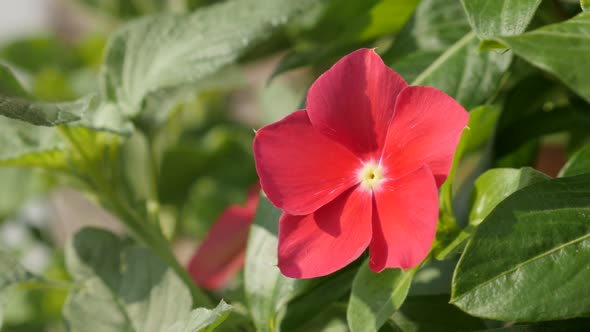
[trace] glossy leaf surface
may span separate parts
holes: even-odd
[[[496,207],[479,226],[472,239],[468,244],[455,272],[451,302],[473,315],[501,320],[516,321],[535,321],[583,316],[590,314],[589,288],[584,286],[590,275],[590,268],[586,263],[590,257],[590,226],[588,219],[590,200],[590,175],[544,181],[515,192]]]

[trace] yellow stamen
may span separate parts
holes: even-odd
[[[383,173],[381,167],[377,164],[373,162],[369,162],[363,166],[359,173],[358,177],[362,187],[368,190],[373,190],[377,188],[380,183],[383,179]]]

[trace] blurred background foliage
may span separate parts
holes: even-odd
[[[304,105],[305,91],[316,77],[342,56],[360,47],[375,47],[386,62],[411,82],[432,62],[469,32],[470,28],[460,5],[444,11],[431,11],[435,17],[411,17],[421,1],[371,0],[317,1],[315,6],[242,55],[237,63],[216,74],[216,83],[191,92],[190,97],[173,106],[172,114],[152,138],[138,131],[121,146],[121,178],[130,197],[140,200],[148,199],[155,189],[162,205],[160,215],[167,236],[176,240],[176,253],[185,262],[211,225],[228,205],[244,203],[248,188],[257,181],[251,148],[255,128],[278,119]],[[490,87],[486,95],[468,95],[464,102],[470,108],[484,104],[492,109],[470,146],[457,174],[455,189],[460,202],[467,202],[475,178],[488,168],[534,166],[554,177],[567,158],[588,142],[588,103],[551,75],[540,71],[518,57],[511,62],[499,64],[500,84]],[[48,19],[42,27],[0,39],[0,62],[11,67],[36,99],[47,101],[73,100],[97,90],[96,81],[109,35],[128,20],[164,12],[187,13],[223,1],[215,0],[47,0],[27,2]],[[62,252],[65,235],[97,219],[87,216],[101,213],[99,207],[89,208],[82,195],[62,189],[77,186],[71,180],[34,169],[0,168],[0,236],[2,243],[31,270],[58,280],[68,281]],[[21,286],[3,295],[3,331],[62,331],[61,312],[67,289],[57,286],[50,289]],[[581,12],[578,1],[542,1],[528,29],[562,21]],[[310,330],[332,327],[334,332],[346,329],[344,294],[326,309],[324,319],[309,322]],[[424,299],[417,294],[383,330],[399,331],[396,324],[416,324],[421,319],[413,308]],[[150,159],[158,159],[158,183],[147,183]],[[0,3],[0,21],[11,14],[12,1]],[[458,214],[466,222],[468,206],[459,202]],[[240,285],[238,281],[226,291],[234,300]],[[428,305],[447,307],[448,297]],[[111,221],[110,228],[120,232],[115,223]],[[433,25],[437,19],[448,24]],[[156,143],[148,147],[147,139]],[[409,328],[402,331],[423,331]]]

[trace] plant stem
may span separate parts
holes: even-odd
[[[81,166],[89,173],[87,178],[80,179],[87,183],[91,188],[95,190],[101,204],[115,214],[122,223],[125,224],[130,233],[134,237],[141,243],[147,246],[169,266],[173,269],[178,276],[190,290],[193,301],[193,306],[198,307],[204,306],[209,307],[213,306],[213,301],[202,291],[198,288],[184,267],[178,261],[171,250],[169,243],[160,231],[158,225],[150,224],[129,205],[127,200],[115,189],[113,183],[107,180],[102,171],[87,153],[85,152],[83,147],[72,133],[69,128],[63,127],[59,131],[71,145],[81,158]]]

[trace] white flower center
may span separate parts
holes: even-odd
[[[358,175],[359,180],[362,187],[367,190],[374,190],[378,188],[383,179],[383,172],[381,166],[373,162],[368,163],[364,164],[364,166],[359,170]]]

